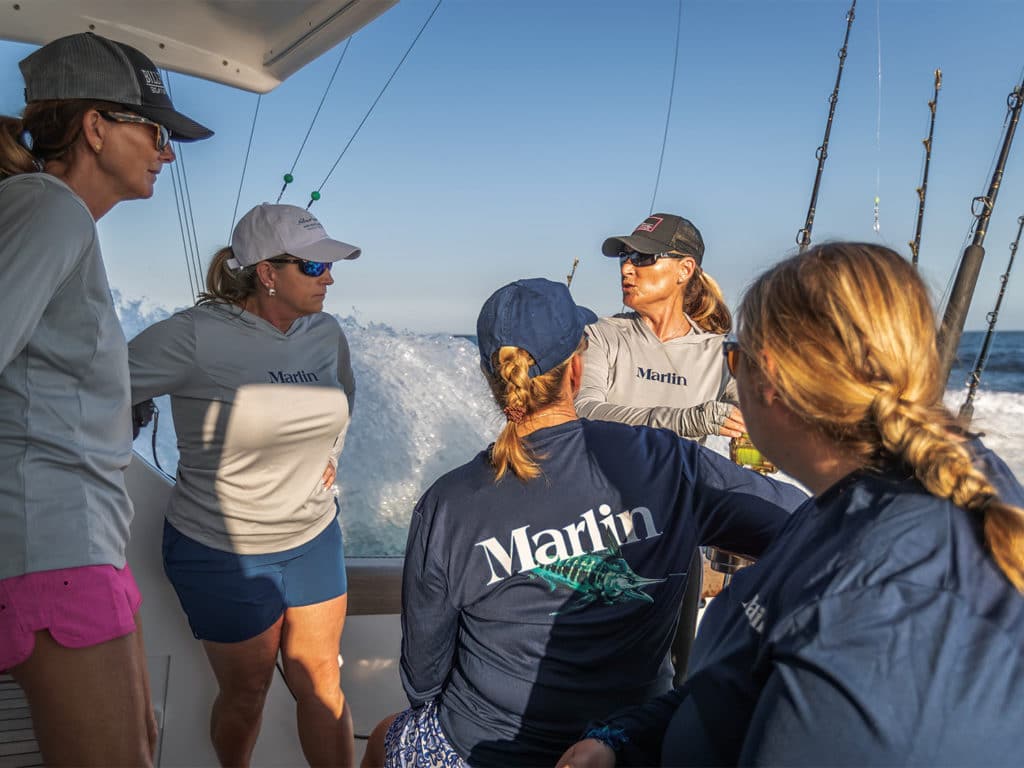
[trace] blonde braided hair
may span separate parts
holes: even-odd
[[[892,250],[874,244],[837,242],[818,245],[773,267],[750,287],[739,309],[740,342],[751,364],[772,381],[783,403],[809,425],[823,433],[868,466],[879,467],[896,459],[907,465],[930,494],[949,501],[980,517],[988,546],[997,565],[1018,590],[1024,593],[1024,510],[1002,502],[989,480],[975,466],[958,424],[942,403],[944,382],[939,381],[935,320],[926,288],[914,268]],[[763,368],[761,353],[766,353],[776,364],[770,372]]]

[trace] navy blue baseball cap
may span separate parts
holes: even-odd
[[[582,339],[585,325],[596,322],[598,318],[591,310],[576,305],[566,285],[541,278],[518,280],[499,289],[489,297],[482,307],[477,323],[478,346],[483,367],[494,376],[492,357],[502,346],[513,346],[527,351],[536,362],[529,371],[530,378],[546,373],[565,361],[573,354]]]

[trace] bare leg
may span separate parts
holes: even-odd
[[[152,766],[152,734],[149,727],[154,721],[148,693],[148,679],[140,632],[85,648],[73,649],[60,646],[46,630],[35,632],[35,646],[29,659],[10,670],[11,675],[24,690],[30,706],[36,736],[44,762],[49,766]]]
[[[202,642],[220,689],[211,712],[211,739],[219,760],[222,766],[248,766],[259,732],[266,695],[271,683],[281,637],[283,615],[272,626],[256,637],[237,643]]]
[[[385,747],[385,738],[387,731],[399,713],[396,713],[388,716],[375,726],[368,739],[366,748],[360,768],[383,768],[386,756]]]
[[[340,686],[338,655],[347,607],[347,594],[318,604],[286,609],[281,641],[281,650],[288,684],[296,698],[298,733],[306,760],[312,766],[352,766],[354,762],[354,748],[352,718]]]

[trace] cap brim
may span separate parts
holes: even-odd
[[[634,251],[638,253],[651,254],[664,252],[668,249],[665,243],[651,239],[643,235],[632,235],[628,236],[612,237],[605,240],[602,246],[602,253],[608,257],[619,257],[623,251]]]
[[[314,243],[299,249],[294,249],[289,253],[304,260],[325,263],[331,263],[343,260],[350,260],[358,258],[361,254],[361,249],[355,246],[329,238],[325,238]]]
[[[598,315],[588,308],[577,305],[576,308],[578,318],[584,326],[598,322]]]
[[[172,109],[149,106],[133,106],[125,105],[133,112],[157,122],[167,128],[173,140],[181,142],[197,141],[211,137],[214,133],[212,130],[202,125]]]

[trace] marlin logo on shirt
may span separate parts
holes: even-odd
[[[687,378],[672,371],[666,372],[658,372],[651,368],[637,367],[636,378],[681,386],[687,386]]]
[[[663,533],[657,529],[650,509],[642,506],[613,515],[610,505],[602,504],[597,509],[600,520],[592,509],[580,515],[581,522],[569,524],[560,529],[544,529],[530,535],[529,524],[513,529],[510,536],[510,545],[507,550],[495,536],[475,543],[483,551],[491,576],[488,585],[494,584],[514,574],[532,571],[541,566],[550,566],[568,559],[610,550],[605,537],[614,537],[614,546],[658,537]],[[638,533],[638,526],[643,528],[642,540]]]
[[[744,609],[744,613],[753,630],[759,634],[763,634],[765,626],[765,618],[766,610],[759,602],[760,594],[756,594],[749,602],[740,602]]]
[[[272,383],[303,383],[318,382],[319,379],[316,373],[299,370],[292,372],[285,372],[280,370],[275,373],[274,371],[268,371],[269,378]]]
[[[599,599],[605,605],[612,605],[631,600],[653,603],[654,599],[648,594],[640,590],[645,586],[665,582],[664,578],[654,579],[642,577],[633,571],[625,559],[621,557],[617,546],[613,546],[605,554],[583,554],[546,566],[539,566],[527,574],[530,578],[542,578],[553,593],[559,585],[567,586],[579,596],[564,610],[551,612],[550,615],[558,615],[579,610]]]

